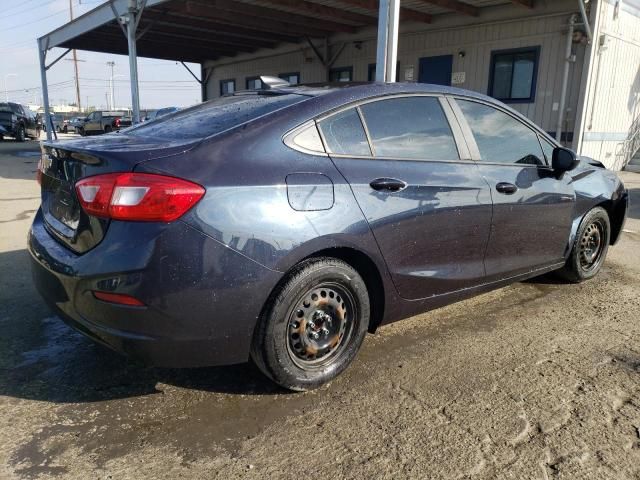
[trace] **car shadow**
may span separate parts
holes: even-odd
[[[640,220],[640,188],[629,188],[629,194],[630,202],[629,209],[627,213],[628,219]],[[638,174],[638,178],[640,179],[640,174]]]
[[[288,393],[270,381],[251,363],[230,366],[187,369],[173,369],[152,367],[133,361],[97,344],[72,329],[50,311],[33,287],[30,274],[30,260],[26,249],[0,253],[0,272],[14,272],[0,277],[0,327],[4,330],[0,340],[0,396],[5,396],[58,403],[97,402],[106,400],[144,396],[160,393],[159,384],[167,384],[190,389],[240,395],[266,395]]]

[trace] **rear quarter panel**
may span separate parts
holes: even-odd
[[[181,219],[219,242],[271,270],[284,273],[302,260],[323,250],[334,248],[351,248],[367,255],[374,263],[383,279],[385,291],[390,297],[388,301],[393,302],[395,290],[388,277],[387,270],[371,231],[351,192],[351,188],[327,156],[300,153],[284,145],[282,138],[291,129],[314,116],[303,109],[291,118],[284,118],[280,115],[272,115],[204,142],[188,154],[142,163],[135,170],[167,173],[194,181],[206,187],[205,197]],[[327,209],[322,197],[322,209],[300,210],[299,199],[293,201],[287,186],[287,176],[296,180],[308,178],[310,183],[306,186],[312,195],[314,191],[313,178],[322,179],[318,183],[325,192],[329,182],[333,189],[333,204]],[[296,181],[296,188],[305,186]]]

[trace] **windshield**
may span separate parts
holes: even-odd
[[[255,119],[261,116],[289,106],[307,99],[308,97],[294,94],[272,95],[248,95],[244,94],[219,98],[205,103],[194,106],[140,125],[127,130],[127,134],[131,135],[193,140],[202,139],[229,129]]]

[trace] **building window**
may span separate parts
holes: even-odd
[[[353,73],[353,67],[342,67],[338,68],[331,68],[329,78],[330,82],[348,82],[352,81]]]
[[[368,73],[367,78],[369,82],[374,82],[376,78],[376,63],[372,63],[368,64]],[[396,82],[400,82],[400,62],[397,62],[396,69]]]
[[[292,73],[283,73],[278,75],[278,77],[282,79],[287,81],[290,85],[296,85],[300,83],[300,73],[298,72],[294,72]]]
[[[246,80],[246,89],[249,90],[257,90],[262,89],[262,82],[258,76],[254,76],[256,77],[247,77]]]
[[[531,103],[535,100],[537,76],[540,51],[540,47],[524,48],[492,52],[489,86],[489,95],[504,102],[513,103]]]
[[[221,80],[220,83],[220,94],[221,96],[234,93],[236,89],[235,80],[233,79],[229,79],[227,80]]]

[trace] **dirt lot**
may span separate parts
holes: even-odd
[[[640,174],[623,174],[634,203],[621,243],[612,249],[602,275],[583,285],[563,285],[547,277],[519,284],[387,327],[367,339],[360,357],[348,372],[328,387],[306,394],[290,394],[271,385],[251,365],[193,370],[154,369],[131,363],[71,331],[46,309],[31,285],[25,236],[40,199],[34,176],[38,144],[0,143],[0,433],[0,479],[63,477],[87,479],[192,478],[386,478],[639,479],[640,467]]]

